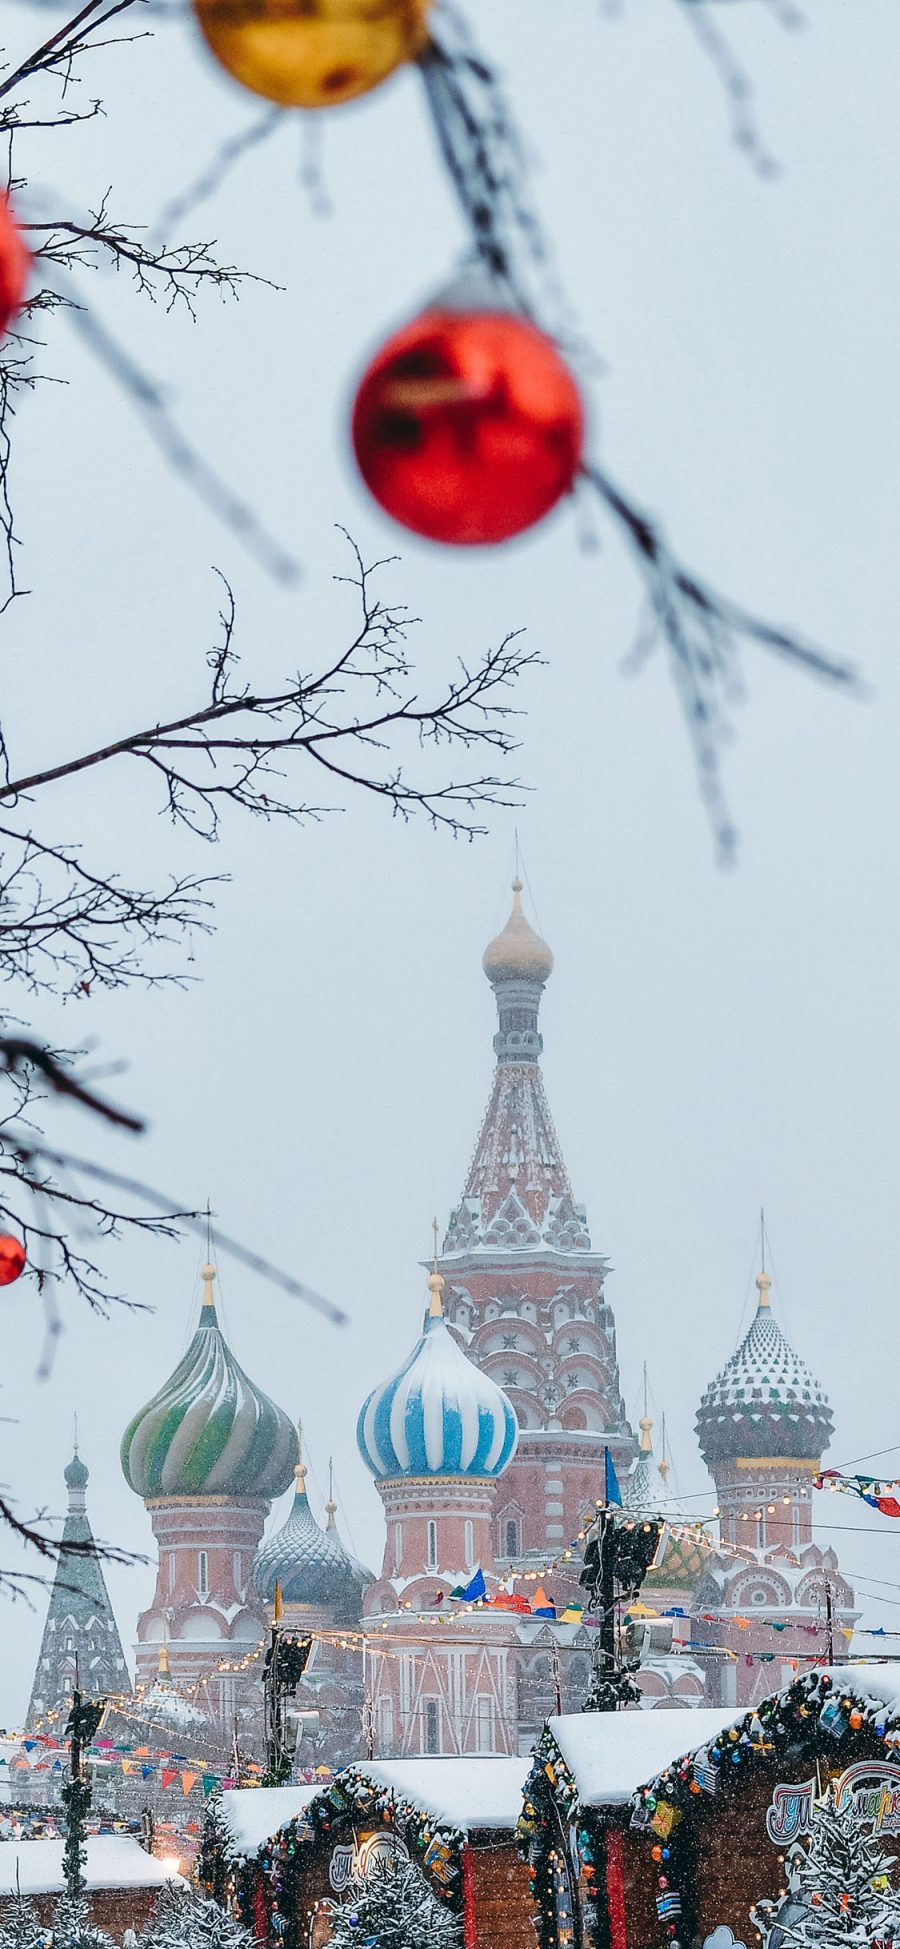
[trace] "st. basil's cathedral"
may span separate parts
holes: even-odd
[[[357,1441],[385,1509],[385,1540],[380,1572],[361,1565],[343,1543],[331,1494],[323,1529],[310,1508],[297,1428],[239,1366],[216,1317],[213,1265],[204,1266],[201,1317],[183,1359],[129,1424],[121,1445],[125,1480],[146,1505],[158,1551],[157,1588],[137,1627],[136,1686],[181,1696],[225,1742],[258,1696],[259,1667],[252,1657],[271,1621],[277,1588],[286,1625],[316,1635],[300,1699],[315,1727],[308,1754],[337,1767],[362,1754],[527,1752],[550,1713],[580,1708],[590,1687],[592,1630],[580,1616],[578,1539],[604,1493],[605,1452],[613,1459],[627,1513],[667,1517],[674,1504],[665,1457],[656,1466],[646,1405],[636,1438],[622,1400],[613,1312],[605,1294],[608,1262],[593,1246],[585,1208],[574,1196],[543,1085],[540,1007],[554,958],[523,912],[517,879],[509,921],[482,957],[497,1009],[492,1089],[467,1174],[428,1279],[423,1327],[401,1369],[373,1389],[358,1414]],[[626,1635],[646,1706],[750,1703],[789,1679],[821,1629],[850,1632],[856,1613],[833,1551],[813,1542],[812,1487],[833,1429],[828,1400],[776,1320],[764,1269],[752,1326],[700,1400],[696,1432],[718,1499],[718,1542],[673,1518]],[[30,1709],[31,1721],[70,1693],[73,1597],[53,1592]],[[122,1659],[102,1574],[87,1595],[98,1672],[80,1674],[86,1690],[101,1691]],[[774,1623],[777,1649],[764,1664],[745,1653],[750,1625]],[[58,1584],[70,1593],[91,1558],[61,1558]],[[272,1505],[293,1486],[292,1506],[282,1526],[264,1536]],[[488,1602],[471,1608],[451,1595],[481,1586]]]

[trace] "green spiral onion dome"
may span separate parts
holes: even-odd
[[[214,1496],[272,1500],[289,1487],[298,1457],[298,1441],[293,1422],[244,1374],[222,1335],[213,1298],[214,1267],[203,1267],[204,1295],[200,1321],[183,1358],[165,1384],[131,1422],[122,1440],[121,1461],[127,1484],[144,1499]]]

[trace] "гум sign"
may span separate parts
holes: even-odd
[[[889,1762],[863,1760],[850,1765],[835,1783],[836,1804],[840,1811],[852,1805],[860,1825],[870,1826],[875,1834],[900,1834],[900,1765]],[[811,1779],[801,1783],[780,1783],[775,1786],[766,1818],[766,1827],[770,1840],[780,1847],[812,1832],[813,1810],[816,1797],[816,1781]]]

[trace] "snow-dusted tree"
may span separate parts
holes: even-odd
[[[45,1938],[46,1933],[30,1900],[18,1891],[3,1906],[0,1912],[0,1949],[39,1949]]]
[[[62,1895],[54,1904],[52,1930],[53,1949],[114,1949],[110,1937],[92,1923],[89,1900],[83,1889],[79,1893]]]
[[[435,1897],[415,1863],[396,1854],[372,1860],[366,1878],[351,1884],[349,1898],[332,1911],[332,1949],[379,1949],[457,1949],[463,1939],[459,1918]]]
[[[229,1912],[201,1893],[195,1886],[174,1884],[164,1887],[159,1897],[155,1915],[142,1932],[139,1939],[140,1949],[255,1949],[255,1938]]]
[[[886,1851],[877,1835],[861,1831],[858,1812],[850,1801],[839,1809],[832,1787],[816,1807],[808,1855],[792,1876],[791,1892],[777,1908],[764,1903],[752,1916],[764,1935],[766,1949],[838,1949],[871,1949],[874,1944],[891,1942],[900,1931],[900,1894],[897,1858]]]

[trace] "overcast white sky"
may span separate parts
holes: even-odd
[[[779,1315],[832,1397],[835,1463],[897,1445],[898,1157],[897,611],[900,418],[897,355],[900,16],[894,0],[811,0],[805,32],[783,33],[762,5],[723,6],[757,85],[760,118],[783,174],[763,183],[730,143],[723,94],[671,0],[629,0],[613,21],[587,0],[554,10],[490,0],[479,23],[533,144],[536,190],[581,322],[606,361],[591,403],[597,448],[692,562],[741,598],[859,660],[871,682],[867,702],[847,702],[751,652],[726,779],[743,840],[737,870],[717,870],[665,664],[623,676],[641,592],[614,533],[587,554],[567,514],[501,552],[452,556],[389,529],[354,478],[345,435],[347,397],[369,350],[455,267],[462,238],[411,75],[316,127],[332,214],[316,216],[299,181],[300,135],[290,120],[184,228],[285,288],[252,288],[235,307],[209,299],[195,328],[142,304],[111,276],[90,285],[98,312],[171,389],[186,428],[306,565],[300,591],[275,589],[157,459],[126,402],[57,320],[45,364],[71,382],[36,394],[19,415],[16,472],[26,600],[5,619],[5,725],[16,763],[48,762],[196,699],[216,618],[215,563],[233,579],[248,673],[278,676],[339,644],[350,623],[337,521],[371,554],[400,553],[385,582],[417,612],[422,689],[478,646],[521,624],[548,661],[523,687],[521,773],[532,789],[518,822],[540,924],[557,956],[544,1007],[546,1082],[577,1196],[587,1202],[595,1244],[610,1256],[624,1389],[634,1412],[646,1357],[656,1412],[665,1408],[685,1507],[712,1508],[692,1429],[697,1398],[749,1320],[759,1205],[766,1205]],[[479,956],[507,910],[514,818],[503,814],[475,847],[395,824],[372,802],[303,830],[230,822],[215,856],[174,839],[147,784],[121,768],[42,801],[42,828],[130,875],[203,865],[232,873],[187,991],[103,998],[35,1013],[38,1031],[129,1062],[118,1092],[153,1120],[147,1141],[103,1152],[191,1203],[211,1198],[224,1226],[349,1307],[343,1333],[222,1261],[223,1312],[237,1355],[304,1422],[318,1487],[333,1451],[345,1529],[373,1568],[381,1561],[380,1505],[354,1447],[359,1400],[416,1334],[431,1219],[458,1199],[491,1078],[492,1004]],[[110,1275],[153,1312],[96,1322],[71,1302],[52,1380],[35,1382],[42,1327],[32,1290],[14,1286],[0,1300],[4,1353],[0,1473],[23,1501],[59,1510],[76,1406],[97,1534],[148,1549],[150,1523],[119,1475],[120,1430],[179,1357],[198,1307],[200,1251],[142,1241],[109,1252]],[[114,217],[148,221],[259,108],[217,73],[179,21],[85,69],[86,94],[105,93],[109,117],[28,152],[40,181],[90,206],[111,182]],[[842,1500],[841,1563],[864,1584],[867,1617],[900,1631],[900,1529]],[[23,1715],[43,1619],[42,1599],[1,1612],[0,1720]],[[153,1581],[149,1567],[108,1576],[126,1648]],[[74,1112],[64,1124],[72,1145],[100,1141]],[[37,17],[18,9],[23,48]]]

